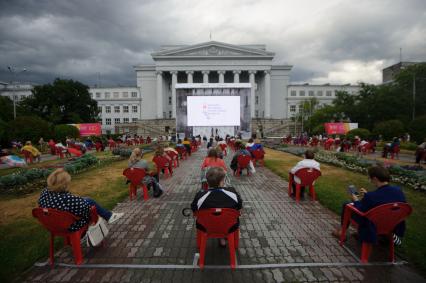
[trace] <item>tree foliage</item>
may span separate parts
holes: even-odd
[[[423,142],[426,137],[426,115],[417,118],[410,123],[408,127],[412,140],[418,143],[419,143]]]
[[[60,125],[56,125],[54,128],[54,132],[55,140],[58,141],[65,141],[66,137],[77,138],[79,137],[79,131],[76,127],[71,125],[62,124]]]
[[[371,134],[369,130],[368,129],[358,128],[356,129],[350,130],[346,135],[347,138],[352,139],[356,136],[360,137],[362,139],[366,139],[370,138]]]
[[[361,88],[358,95],[351,95],[346,92],[337,92],[336,97],[332,105],[321,108],[315,111],[308,121],[309,126],[312,130],[319,125],[327,122],[340,121],[356,122],[360,127],[373,131],[378,123],[393,120],[398,120],[404,125],[408,125],[412,120],[414,106],[416,117],[426,115],[426,63],[410,66],[400,72],[393,83],[378,85],[361,84]],[[417,126],[409,127],[410,134],[417,137],[418,135],[415,131],[420,131],[419,135],[422,135],[420,128],[426,126],[421,118],[417,124]],[[415,82],[415,88],[416,92],[415,103],[413,100],[413,82]],[[385,134],[383,133],[378,133],[379,127],[374,132],[378,134]],[[401,130],[399,123],[398,130]],[[419,123],[423,123],[421,127]]]
[[[50,138],[52,135],[50,124],[46,121],[36,116],[18,116],[17,118],[9,123],[8,130],[8,136],[10,140],[15,139],[22,141],[26,141],[29,140],[35,143],[42,137],[45,139]]]
[[[0,97],[0,119],[4,121],[8,121],[13,119],[13,102],[9,97],[1,96]]]
[[[403,123],[401,121],[397,120],[390,120],[388,121],[383,121],[376,124],[374,128],[373,133],[378,136],[378,135],[382,135],[385,140],[389,140],[393,138],[394,137],[398,137],[402,136],[405,132],[405,128]]]
[[[71,80],[63,80],[58,78],[52,84],[48,84],[37,86],[33,89],[33,94],[21,102],[21,105],[25,113],[31,113],[32,115],[36,115],[55,124],[81,123],[86,122],[95,122],[98,114],[97,106],[97,102],[91,99],[87,86],[79,82]]]

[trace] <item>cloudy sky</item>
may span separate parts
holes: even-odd
[[[96,84],[100,78],[101,85],[135,85],[135,74],[132,65],[152,62],[150,54],[162,45],[173,44],[194,44],[209,41],[210,31],[214,40],[234,44],[266,44],[268,49],[276,53],[275,63],[286,63],[294,66],[291,76],[291,82],[329,83],[353,83],[360,82],[379,83],[381,79],[381,69],[399,61],[401,47],[403,61],[426,61],[426,0],[420,0],[287,0],[112,0],[21,0],[0,0],[0,81],[9,82],[13,79],[6,66],[13,66],[19,74],[17,80],[36,83],[50,82],[56,77],[76,79],[90,85]],[[27,72],[19,73],[23,68],[27,68]]]

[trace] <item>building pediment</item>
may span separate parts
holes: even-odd
[[[205,58],[224,58],[235,57],[239,58],[243,57],[262,58],[273,58],[274,53],[266,51],[261,49],[251,48],[244,46],[234,45],[218,42],[211,41],[211,42],[188,46],[178,47],[174,49],[168,49],[153,53],[152,54],[153,59],[170,58],[198,58],[196,57]]]

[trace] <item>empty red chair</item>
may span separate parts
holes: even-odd
[[[95,147],[97,152],[102,151],[102,143],[98,141],[98,142],[95,143]]]
[[[235,174],[238,178],[242,172],[243,169],[247,169],[247,173],[248,177],[250,175],[250,171],[249,164],[251,160],[251,156],[249,155],[239,155],[237,158],[237,162],[238,166],[236,172],[235,170]]]
[[[227,238],[228,242],[230,257],[230,264],[232,269],[234,269],[236,265],[236,250],[238,249],[239,241],[239,229],[230,232],[231,228],[238,223],[238,218],[241,214],[238,210],[227,208],[213,208],[209,209],[203,209],[195,212],[194,215],[198,223],[207,230],[203,231],[197,228],[197,246],[199,249],[200,254],[199,263],[199,267],[203,270],[205,263],[205,254],[207,239],[210,238]]]
[[[398,160],[399,158],[400,147],[397,145],[395,145],[392,150],[391,153],[391,159],[394,159],[395,155]]]
[[[158,176],[159,176],[161,171],[164,170],[164,175],[165,177],[169,176],[171,177],[173,173],[172,170],[171,165],[171,161],[167,158],[164,156],[156,156],[153,158],[153,162],[156,164]]]
[[[31,153],[32,152],[30,152],[26,150],[22,150],[23,156],[24,154],[25,162],[28,164],[32,164],[33,162],[33,157]]]
[[[111,151],[113,149],[116,148],[117,145],[115,141],[111,139],[109,140],[108,141],[108,145],[110,148]]]
[[[181,147],[177,147],[176,150],[177,150],[179,154],[181,159],[184,160],[188,159],[187,158],[187,152],[185,148]]]
[[[168,150],[166,151],[165,151],[167,155],[171,158],[172,166],[175,168],[179,167],[179,157],[178,153],[177,153],[173,151]]]
[[[49,261],[52,268],[54,265],[54,240],[55,236],[64,237],[64,245],[71,245],[73,250],[74,258],[76,264],[79,265],[83,262],[83,258],[80,241],[82,236],[87,231],[88,225],[75,232],[69,232],[68,228],[79,218],[71,213],[49,208],[33,208],[32,214],[51,234],[50,238]],[[98,217],[94,205],[91,209],[90,223],[97,223]]]
[[[296,174],[289,173],[288,195],[291,196],[292,189],[292,185],[294,181],[294,176],[296,176],[302,181],[299,183],[295,182],[296,187],[295,191],[295,195],[296,203],[299,203],[300,199],[300,195],[301,187],[304,187],[309,186],[309,190],[312,200],[316,201],[316,196],[314,186],[314,181],[321,176],[321,172],[318,170],[311,168],[303,168],[301,169],[294,173]]]
[[[145,170],[141,168],[127,168],[123,171],[123,175],[130,181],[129,188],[129,196],[131,201],[135,197],[137,197],[137,187],[141,187],[143,194],[143,196],[144,200],[148,200],[149,198],[147,186],[142,182],[146,174]]]
[[[351,219],[352,212],[366,218],[374,224],[378,235],[384,235],[388,237],[389,241],[390,254],[389,255],[389,261],[394,262],[395,258],[394,253],[394,249],[393,232],[396,226],[400,223],[412,213],[412,207],[406,203],[396,202],[377,206],[364,213],[355,208],[352,204],[348,204],[345,206],[343,223],[340,239],[340,245],[343,245],[343,243],[346,238],[346,231],[348,226],[351,222],[357,227],[357,223]],[[372,244],[363,242],[361,250],[361,262],[367,263],[372,250]]]
[[[258,160],[260,165],[264,166],[264,154],[265,154],[264,150],[259,148],[260,149],[258,149],[251,151],[253,157],[252,161],[255,166],[256,164],[256,163]]]
[[[191,152],[196,152],[198,148],[198,144],[195,140],[194,142],[191,142]]]

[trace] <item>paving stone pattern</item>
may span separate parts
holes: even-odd
[[[257,167],[257,173],[248,177],[244,175],[238,178],[231,177],[232,184],[238,191],[244,200],[241,220],[241,237],[237,257],[238,264],[243,265],[300,263],[356,263],[357,259],[350,252],[339,246],[337,239],[333,238],[330,233],[339,223],[339,218],[316,202],[305,200],[298,204],[287,196],[287,183],[267,169]],[[199,178],[200,172],[199,167],[206,153],[206,149],[201,149],[175,169],[173,177],[160,180],[166,191],[159,199],[151,198],[147,201],[143,201],[139,192],[137,200],[120,202],[113,211],[125,212],[125,216],[116,223],[110,226],[110,233],[105,247],[84,249],[85,264],[176,265],[192,265],[196,249],[194,219],[181,214],[182,209],[189,206],[195,194],[200,188]],[[299,267],[244,269],[230,270],[225,268],[219,269],[208,269],[209,266],[229,266],[229,254],[228,249],[219,248],[216,239],[208,240],[206,255],[206,268],[203,272],[197,268],[183,269],[111,268],[80,268],[58,267],[51,270],[49,266],[32,268],[24,275],[23,282],[419,282],[424,280],[406,266],[310,267]],[[56,253],[56,262],[74,264],[71,249],[67,247]],[[373,249],[373,261],[386,261],[387,250]],[[359,255],[359,246],[351,239],[351,248],[355,254]],[[230,154],[225,161],[230,164]]]

